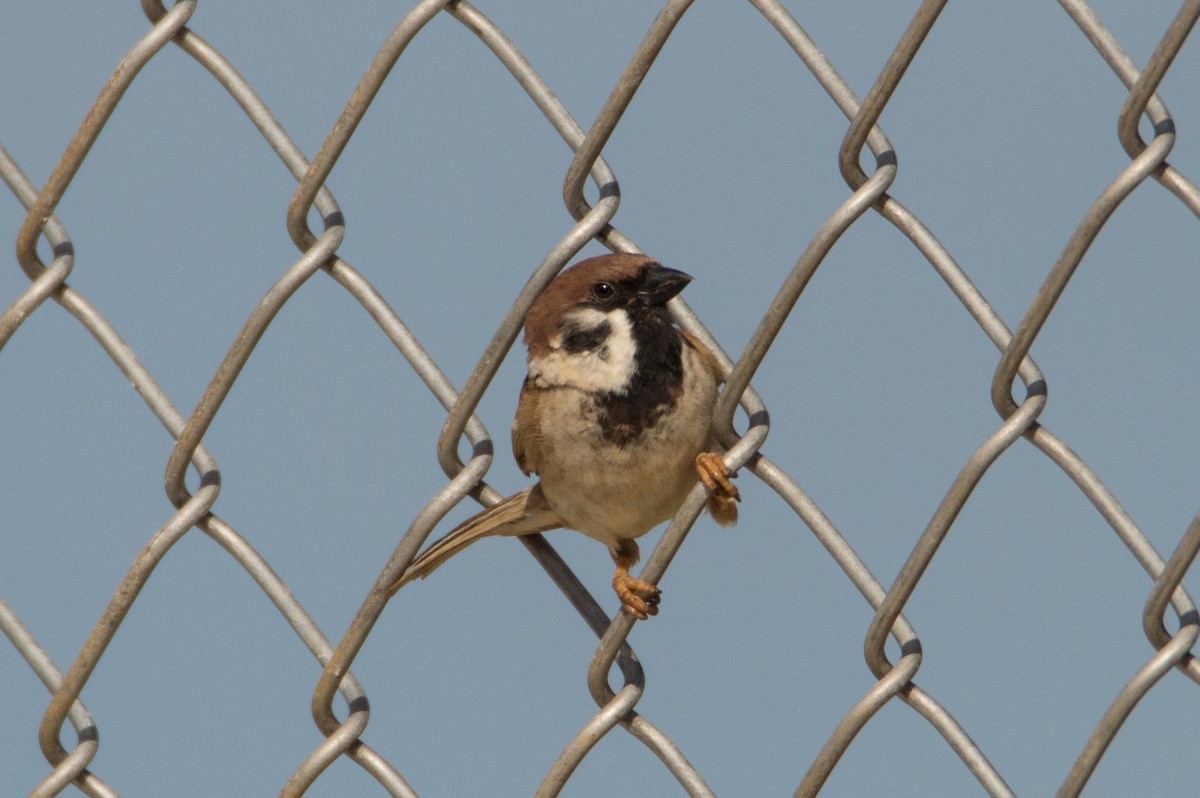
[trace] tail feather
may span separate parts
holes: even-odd
[[[473,516],[430,545],[416,557],[402,576],[389,588],[388,595],[392,596],[402,587],[417,578],[424,578],[459,551],[479,539],[491,536],[513,536],[537,533],[560,527],[562,523],[546,502],[539,484],[511,496]]]

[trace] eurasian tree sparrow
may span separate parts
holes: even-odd
[[[539,475],[539,482],[468,519],[421,553],[389,591],[390,596],[414,578],[424,577],[462,548],[485,536],[530,534],[563,527],[577,530],[607,545],[617,566],[612,583],[623,607],[641,620],[658,613],[659,589],[628,574],[640,557],[636,539],[675,514],[699,478],[709,491],[708,509],[720,525],[736,523],[739,495],[721,458],[713,452],[712,416],[722,376],[717,360],[696,338],[674,325],[666,306],[693,278],[643,255],[615,254],[586,259],[560,274],[533,303],[525,322],[528,368],[512,430],[513,451],[521,471]]]

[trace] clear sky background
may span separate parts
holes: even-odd
[[[956,717],[1020,796],[1052,795],[1115,694],[1153,654],[1140,625],[1151,581],[1067,476],[1022,440],[987,473],[906,609],[926,652],[916,680]],[[883,584],[889,585],[965,460],[999,425],[988,392],[999,354],[919,253],[888,223],[869,213],[840,240],[803,295],[754,382],[774,422],[764,450],[813,497]],[[341,255],[379,290],[457,386],[462,384],[526,277],[571,226],[560,192],[571,153],[489,50],[445,14],[428,24],[399,62],[328,181],[348,220]],[[624,197],[614,223],[648,253],[696,277],[684,296],[729,353],[737,354],[813,232],[849,193],[836,168],[846,120],[780,37],[748,3],[697,3],[684,17],[605,151]],[[445,483],[434,448],[445,413],[356,301],[320,272],[282,309],[205,437],[224,478],[215,510],[265,556],[331,640],[338,641],[409,522]],[[183,412],[191,411],[250,311],[298,255],[283,225],[295,182],[225,92],[187,55],[169,46],[138,76],[57,209],[78,253],[70,284],[104,313]],[[950,2],[881,119],[901,164],[891,193],[927,223],[1009,326],[1015,326],[1087,208],[1128,161],[1115,135],[1125,89],[1056,3]],[[743,472],[741,524],[729,531],[701,518],[665,576],[662,615],[636,627],[630,639],[648,674],[640,711],[671,737],[720,796],[789,796],[840,719],[875,682],[861,656],[871,609],[802,522],[766,487]],[[520,544],[495,539],[475,546],[392,601],[353,667],[373,706],[366,738],[425,796],[526,796],[596,709],[585,682],[596,639]],[[249,576],[209,538],[193,530],[162,561],[82,694],[101,732],[93,770],[124,796],[274,795],[321,740],[308,708],[320,668]],[[65,672],[138,552],[173,512],[161,484],[172,440],[85,330],[50,302],[33,314],[0,354],[0,593]],[[1032,351],[1050,386],[1044,422],[1092,466],[1165,558],[1199,506],[1198,221],[1159,185],[1148,181],[1120,208],[1096,241]],[[308,156],[316,152],[370,60],[407,4],[202,1],[190,25],[241,70]],[[148,25],[136,3],[11,2],[0,15],[0,142],[40,187],[115,66]],[[639,0],[482,3],[584,127],[591,123],[659,8]],[[1200,687],[1173,671],[1138,706],[1090,782],[1087,796],[1192,794]],[[930,725],[897,700],[870,722],[834,772],[824,795],[967,796],[983,791]],[[859,96],[865,95],[918,3],[849,1],[787,5]],[[14,649],[0,642],[0,795],[24,795],[49,772],[35,738],[49,696]],[[618,728],[586,758],[564,796],[684,794],[655,756]],[[1193,180],[1200,176],[1200,48],[1190,40],[1160,90],[1181,132],[1170,162]],[[508,358],[478,411],[499,452],[487,480],[507,493],[527,485],[508,455],[508,431],[524,366],[519,349]],[[1143,64],[1178,8],[1167,0],[1092,4],[1135,61]],[[549,539],[607,610],[616,612],[606,550],[580,535],[558,531]],[[11,252],[25,211],[0,190],[0,234],[8,244],[0,300],[9,305],[28,285]],[[384,794],[354,763],[341,759],[314,784],[311,797]],[[443,519],[442,532],[475,510],[470,499]]]

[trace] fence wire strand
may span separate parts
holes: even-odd
[[[142,0],[150,28],[124,55],[43,187],[34,187],[10,153],[0,147],[0,174],[28,213],[16,237],[17,260],[30,282],[0,318],[0,348],[51,298],[93,335],[175,441],[164,470],[164,487],[175,512],[145,544],[64,676],[7,604],[0,601],[0,629],[52,696],[37,735],[50,770],[31,796],[59,796],[72,785],[91,797],[119,794],[90,769],[99,748],[96,723],[81,701],[93,673],[154,570],[180,539],[195,528],[211,538],[255,581],[321,666],[310,709],[323,741],[301,760],[278,795],[301,797],[339,757],[352,759],[391,796],[418,795],[396,766],[366,742],[371,710],[351,668],[386,606],[386,588],[403,572],[441,518],[469,496],[489,505],[502,497],[484,480],[493,460],[492,437],[474,412],[519,336],[525,313],[547,283],[593,239],[616,251],[641,251],[613,225],[621,201],[617,177],[602,157],[606,146],[692,1],[669,0],[654,19],[590,128],[582,127],[501,28],[466,0],[422,0],[390,32],[310,162],[237,68],[190,28],[197,1],[181,0],[170,7]],[[1059,788],[1059,796],[1078,796],[1137,703],[1173,668],[1200,684],[1200,662],[1191,654],[1200,634],[1200,614],[1181,585],[1200,548],[1200,515],[1165,560],[1089,466],[1039,420],[1047,402],[1046,379],[1029,354],[1092,243],[1119,206],[1151,177],[1200,217],[1200,189],[1166,161],[1176,140],[1174,121],[1156,92],[1200,16],[1200,0],[1185,1],[1145,66],[1139,70],[1084,1],[1061,0],[1061,6],[1129,93],[1118,119],[1118,136],[1130,159],[1084,215],[1015,329],[1011,331],[931,230],[889,193],[898,172],[898,156],[878,122],[929,37],[947,0],[924,0],[861,102],[797,20],[778,0],[749,0],[850,122],[836,155],[849,195],[827,215],[780,284],[742,353],[728,356],[681,299],[672,304],[677,321],[713,346],[729,375],[713,422],[730,466],[753,474],[796,513],[874,611],[863,642],[866,664],[875,681],[832,730],[823,748],[798,776],[797,796],[817,796],[854,740],[883,708],[899,700],[930,724],[990,796],[1014,795],[1002,775],[949,710],[915,682],[924,657],[920,638],[903,612],[976,487],[1005,452],[1026,439],[1069,477],[1154,581],[1141,618],[1153,654],[1113,699]],[[1000,354],[989,388],[1000,422],[962,465],[890,587],[879,581],[814,500],[764,451],[770,428],[767,408],[751,384],[803,292],[840,237],[872,210],[896,228],[926,260]],[[574,154],[562,182],[562,199],[574,223],[531,273],[459,391],[378,290],[340,254],[346,221],[326,182],[374,99],[429,21],[443,14],[457,21],[501,64]],[[228,394],[278,313],[307,281],[324,273],[354,297],[446,411],[436,457],[448,480],[410,523],[341,639],[328,639],[265,559],[216,513],[221,473],[204,441]],[[74,261],[72,242],[56,211],[101,132],[144,66],[173,44],[222,85],[298,183],[285,215],[287,229],[300,254],[254,307],[190,415],[182,414],[99,310],[67,284]],[[538,798],[557,796],[599,741],[619,726],[653,753],[690,797],[715,794],[675,741],[637,710],[646,688],[645,673],[628,641],[634,622],[626,613],[611,619],[543,537],[521,539],[599,641],[585,676],[597,711],[565,746],[536,789]],[[640,579],[658,583],[702,510],[706,496],[698,485],[646,561]],[[1148,118],[1155,135],[1143,142],[1137,124]],[[41,239],[54,255],[48,265],[37,254]],[[589,178],[599,194],[594,205],[584,198]],[[61,741],[68,721],[76,732],[73,746]],[[894,663],[885,650],[890,637],[901,655]],[[189,468],[199,477],[194,492],[185,485]],[[342,717],[333,705],[338,693],[347,703]],[[464,463],[458,454],[464,439],[472,456]],[[1163,622],[1169,605],[1176,623]]]

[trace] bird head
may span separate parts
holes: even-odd
[[[526,317],[525,342],[529,349],[530,376],[546,385],[570,385],[587,390],[621,393],[652,351],[664,344],[674,344],[678,336],[665,305],[693,279],[683,272],[665,267],[645,255],[613,254],[584,260],[561,273],[536,300]]]

